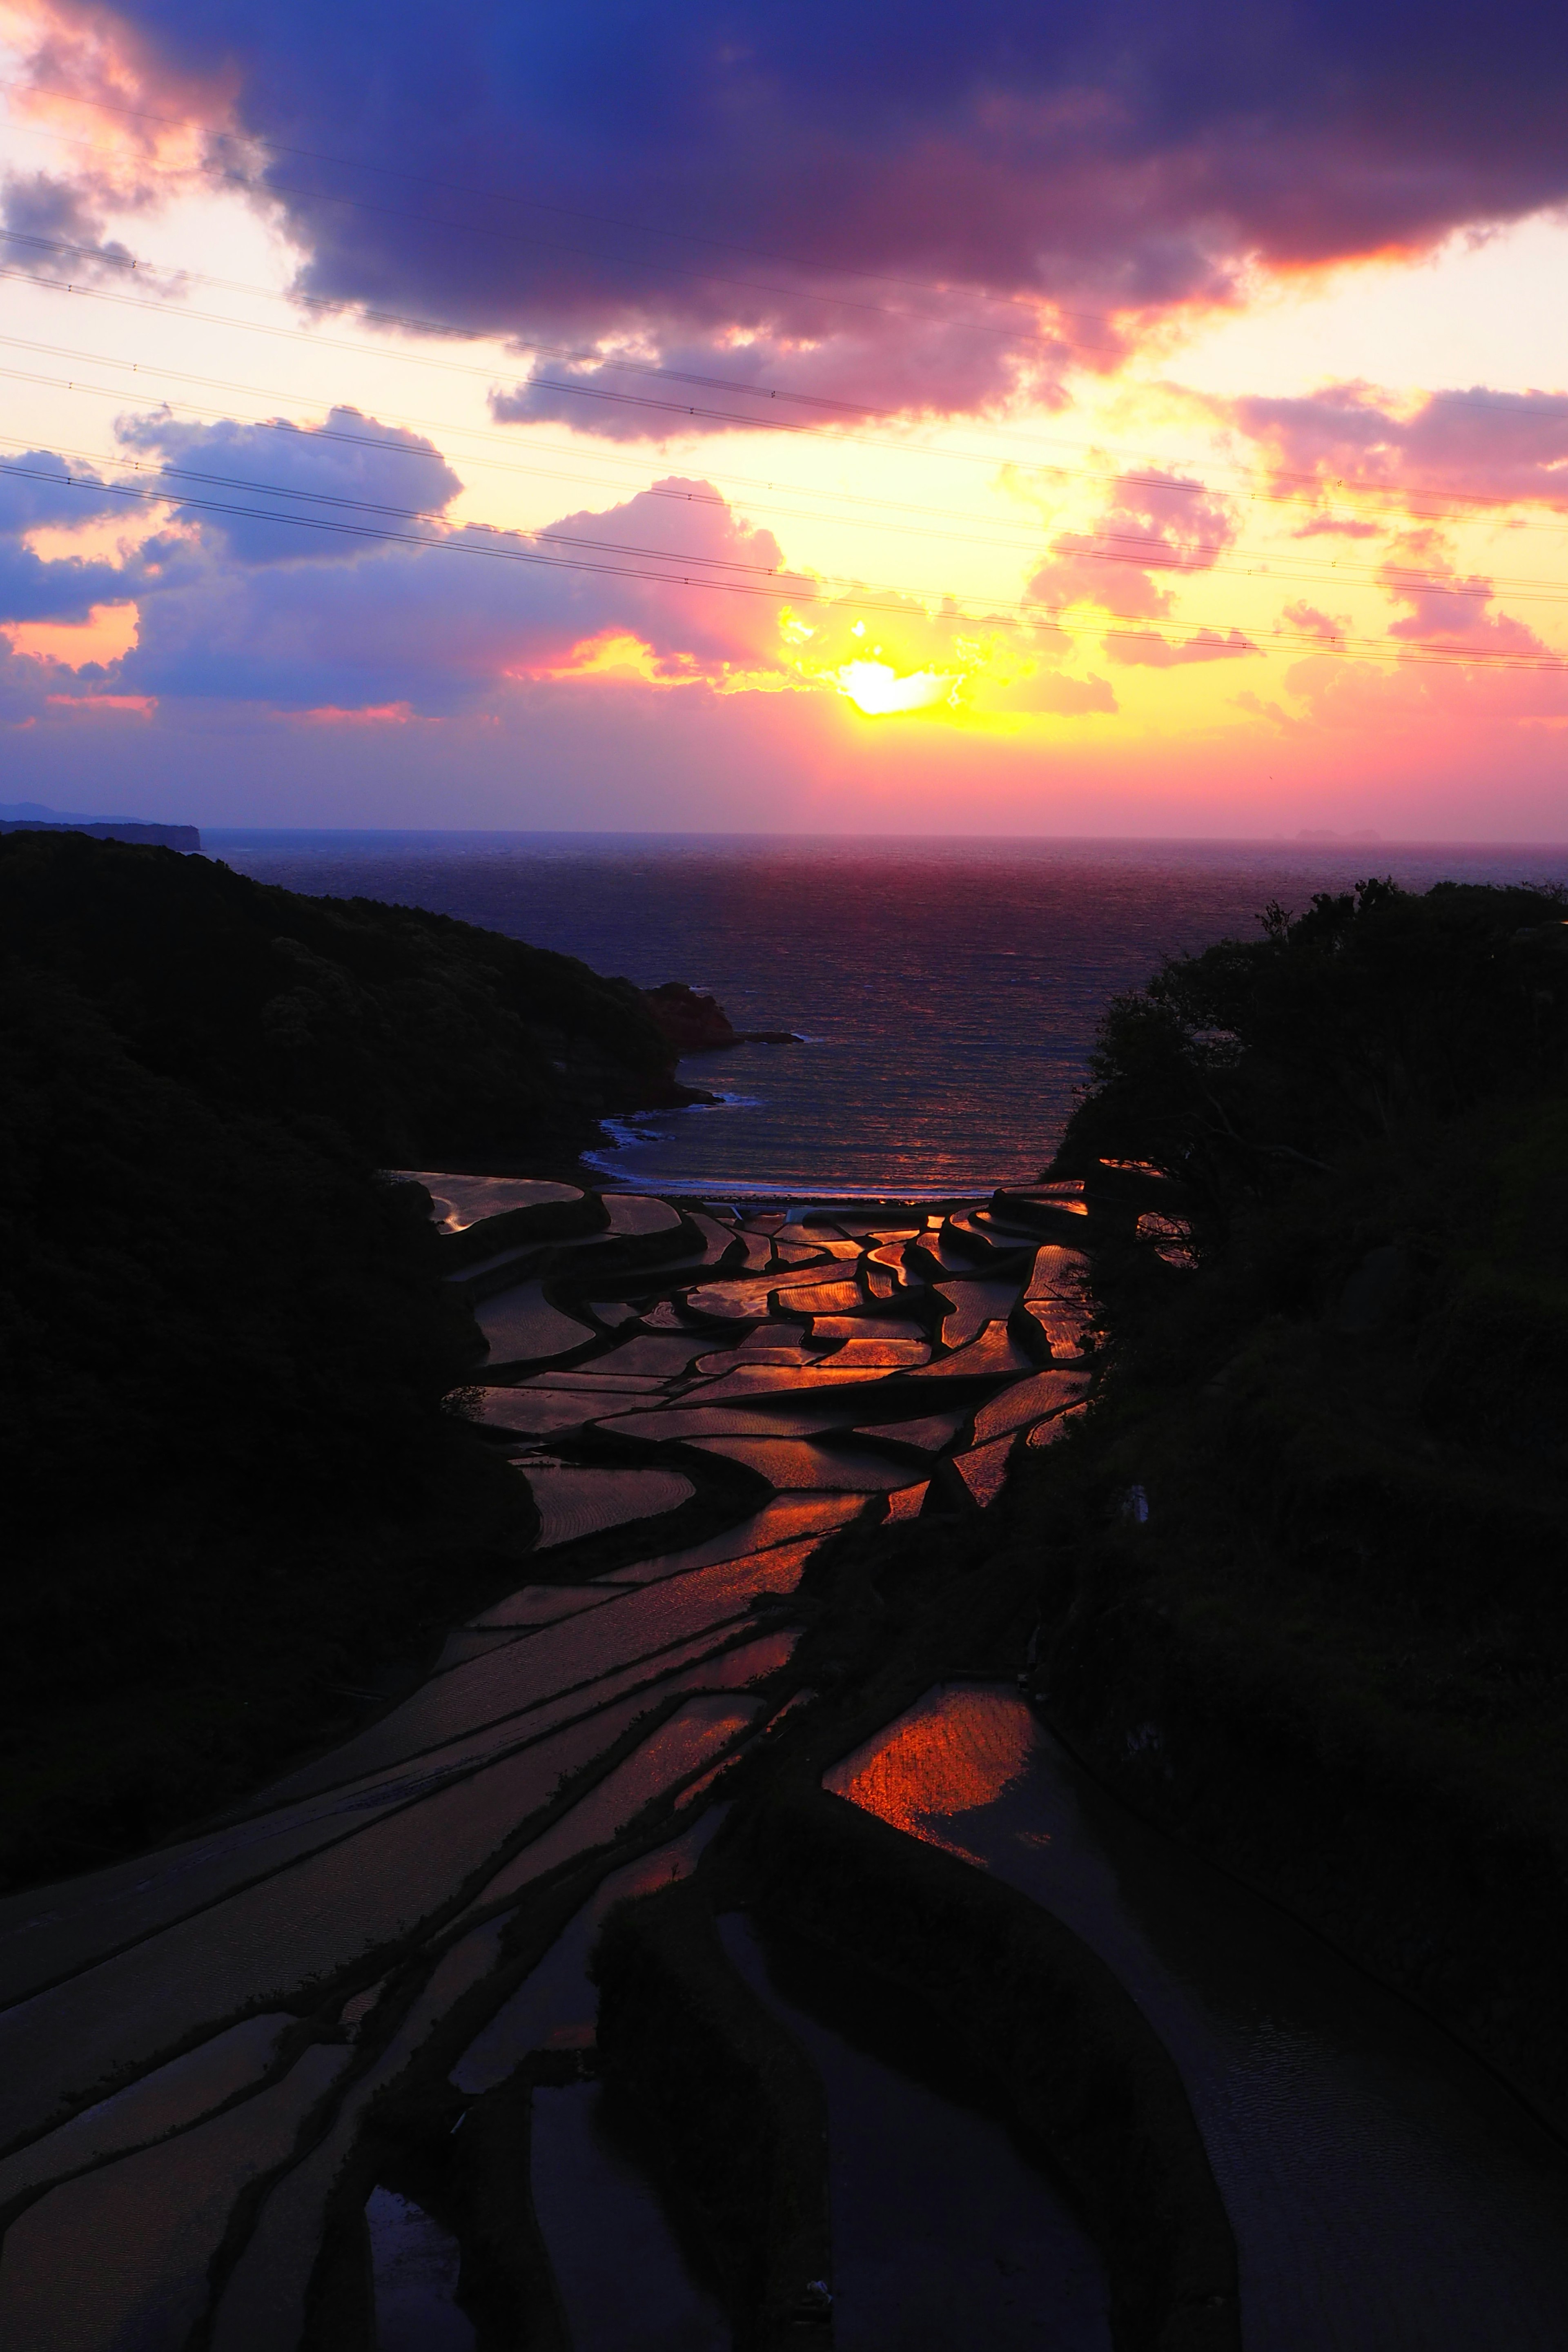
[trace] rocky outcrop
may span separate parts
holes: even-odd
[[[746,1044],[784,1044],[803,1042],[795,1033],[779,1030],[737,1031],[717,999],[679,982],[668,982],[651,991],[643,992],[644,1002],[663,1036],[680,1055],[726,1049]]]

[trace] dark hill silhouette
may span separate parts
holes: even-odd
[[[453,1581],[517,1535],[516,1486],[439,1407],[472,1356],[472,1323],[447,1294],[417,1192],[374,1181],[380,1165],[570,1167],[603,1110],[675,1100],[670,1052],[629,983],[437,915],[267,888],[205,860],[50,831],[0,837],[0,1461],[9,1531],[0,1601],[8,1747],[0,1805],[0,1871],[37,1871],[144,1834],[193,1806],[193,1774],[212,1800],[320,1719],[331,1691],[450,1609]]]
[[[1568,906],[1556,893],[1443,885],[1420,897],[1373,882],[1290,918],[1270,908],[1260,937],[1174,961],[1107,1013],[1089,1088],[1056,1165],[1083,1176],[1100,1241],[1094,1273],[1110,1349],[1107,1380],[1076,1458],[1052,1456],[1016,1510],[1053,1559],[1040,1644],[1053,1717],[1132,1801],[1275,1894],[1464,2033],[1560,2119],[1568,2115],[1568,2040],[1560,1992],[1568,1889]]]

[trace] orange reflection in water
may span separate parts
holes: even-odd
[[[1025,1769],[1036,1743],[1036,1726],[1025,1703],[1005,1691],[962,1686],[935,1690],[904,1716],[826,1774],[823,1785],[904,1832],[958,1853],[964,1851],[932,1825],[993,1802]]]

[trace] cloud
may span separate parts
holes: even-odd
[[[1468,823],[1482,838],[1518,771],[1518,737],[1568,727],[1568,671],[1492,667],[1456,660],[1444,665],[1404,659],[1392,667],[1343,660],[1327,649],[1291,667],[1286,677],[1287,691],[1303,709],[1296,729],[1300,740],[1321,746],[1344,744],[1362,773],[1391,753],[1468,766],[1485,784],[1471,790]],[[1560,831],[1561,763],[1551,824]]]
[[[166,47],[140,29],[132,14],[68,0],[7,0],[0,12],[0,37],[7,47],[7,110],[15,119],[43,123],[69,141],[80,158],[72,169],[11,171],[0,184],[0,248],[7,268],[48,278],[66,275],[77,285],[117,281],[132,253],[107,230],[107,219],[154,213],[167,201],[170,172],[187,173],[202,163],[214,132],[235,132],[227,104],[234,76],[224,65],[202,75],[183,70]],[[166,289],[169,279],[142,267],[142,285]]]
[[[1179,644],[1170,642],[1150,630],[1107,630],[1102,641],[1108,656],[1127,665],[1162,669],[1256,655],[1260,649],[1234,626],[1225,635],[1207,626],[1199,628],[1193,636]]]
[[[1461,499],[1468,510],[1527,501],[1568,509],[1568,397],[1537,392],[1503,393],[1479,386],[1431,393],[1405,414],[1394,409],[1388,394],[1354,382],[1300,398],[1247,397],[1214,405],[1263,447],[1269,466],[1278,472],[1314,477],[1329,491],[1342,482],[1384,493],[1419,511],[1423,492],[1433,500]],[[1297,535],[1370,536],[1380,527],[1373,521],[1327,515],[1313,518]]]
[[[123,508],[125,501],[115,497],[92,467],[68,462],[56,452],[36,449],[14,456],[7,452],[0,458],[0,539],[20,536],[46,526],[69,527]]]
[[[261,703],[307,712],[443,715],[472,708],[507,682],[561,674],[602,642],[626,638],[642,652],[645,677],[662,683],[719,682],[780,665],[783,556],[773,537],[735,515],[710,484],[673,477],[605,511],[573,513],[533,538],[456,527],[420,545],[376,545],[333,562],[233,562],[226,525],[200,519],[200,541],[163,546],[166,568],[142,596],[140,641],[120,667],[132,691]]]
[[[1461,575],[1451,562],[1442,534],[1429,529],[1405,533],[1393,544],[1379,573],[1379,583],[1393,599],[1409,605],[1407,615],[1389,625],[1389,637],[1451,652],[1554,659],[1550,647],[1528,626],[1504,613],[1489,614],[1487,609],[1495,595],[1492,581],[1479,574]]]
[[[115,16],[90,0],[33,0],[35,79],[75,71],[184,108],[210,159],[240,168],[308,253],[305,287],[331,299],[417,311],[476,331],[701,359],[745,375],[738,339],[818,394],[934,410],[1001,396],[1065,344],[1089,364],[1114,364],[1131,331],[1177,305],[1237,299],[1255,264],[1287,269],[1431,245],[1458,226],[1519,218],[1568,197],[1561,21],[1546,0],[1520,0],[1502,37],[1464,0],[1431,0],[1415,34],[1401,12],[1323,0],[1260,15],[1239,0],[1117,0],[1097,10],[1042,9],[1036,0],[982,0],[962,11],[920,0],[896,13],[804,0],[787,10],[696,0],[681,10],[403,6],[284,1],[264,13],[193,0],[132,0]],[[945,343],[932,320],[967,322]]]
[[[333,408],[322,426],[308,429],[280,419],[268,425],[224,422],[210,426],[179,423],[166,413],[121,420],[116,430],[122,447],[162,457],[175,486],[189,482],[191,501],[173,508],[174,520],[200,524],[204,536],[221,542],[234,561],[245,565],[353,561],[363,542],[342,531],[311,531],[301,525],[317,519],[378,528],[408,529],[411,514],[440,515],[463,486],[435,446],[422,436],[342,406]],[[213,512],[214,505],[261,509],[261,514]]]
[[[1341,644],[1349,624],[1349,615],[1331,615],[1302,599],[1297,599],[1282,607],[1281,620],[1293,633],[1314,637],[1327,644]]]
[[[1328,514],[1313,516],[1291,534],[1294,539],[1302,540],[1324,536],[1359,540],[1382,536],[1385,525],[1373,521]]]
[[[86,621],[96,604],[123,601],[129,593],[127,570],[113,564],[74,558],[43,559],[24,543],[26,533],[47,526],[75,525],[121,506],[89,468],[70,467],[54,452],[36,450],[0,461],[0,626],[12,623]]]
[[[1236,519],[1229,504],[1186,477],[1159,473],[1121,476],[1114,484],[1110,503],[1089,533],[1065,532],[1052,540],[1052,558],[1037,572],[1026,589],[1026,599],[1059,610],[1079,603],[1095,604],[1126,618],[1157,618],[1170,612],[1173,592],[1154,576],[1158,573],[1191,574],[1209,570],[1236,537]]]
[[[89,258],[79,250],[69,257],[69,275],[75,282],[91,283],[117,278],[121,268],[133,261],[129,247],[108,236],[103,215],[109,205],[109,193],[94,175],[69,180],[41,172],[8,174],[0,188],[0,221],[10,234],[0,245],[7,268],[53,278],[64,274],[68,257],[58,249],[62,246],[96,248],[101,258]]]
[[[1041,333],[1020,348],[1016,323],[1011,336],[965,318],[906,318],[896,336],[835,318],[824,304],[816,335],[757,330],[716,355],[710,343],[675,341],[659,345],[657,373],[646,354],[596,352],[567,362],[542,355],[511,390],[493,393],[490,411],[498,423],[558,421],[605,438],[630,441],[752,425],[855,424],[891,410],[907,415],[971,414],[1000,408],[1026,393],[1034,405],[1049,410],[1067,402],[1059,378],[1072,359],[1067,340]]]

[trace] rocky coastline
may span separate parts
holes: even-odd
[[[796,1034],[784,1029],[736,1031],[728,1014],[712,995],[697,992],[685,982],[668,982],[644,992],[644,1001],[665,1040],[682,1056],[724,1050],[749,1044],[785,1045],[804,1042]]]

